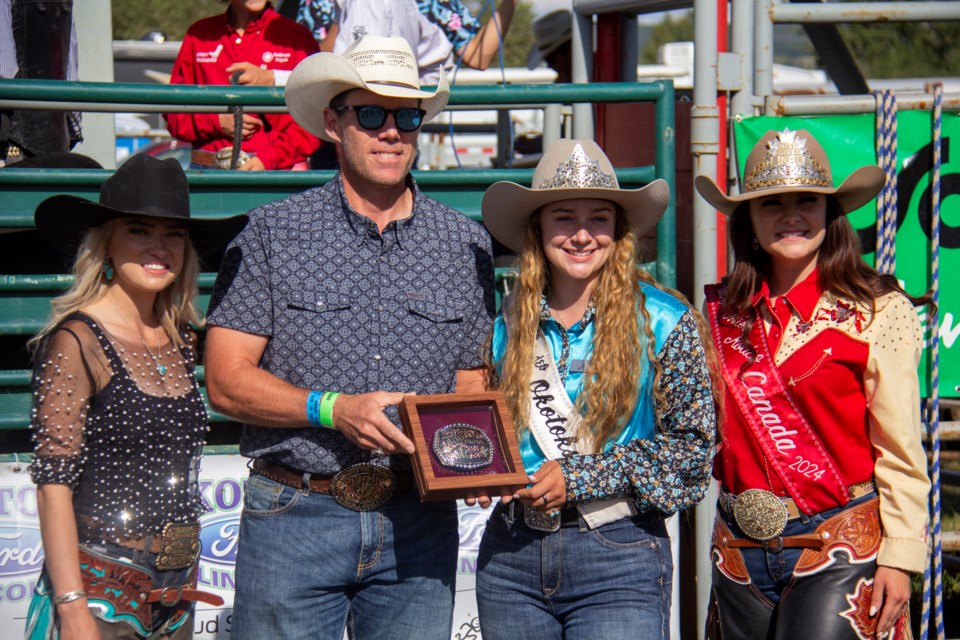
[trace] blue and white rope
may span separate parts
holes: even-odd
[[[877,242],[875,266],[880,273],[893,274],[896,266],[895,255],[895,243],[897,216],[897,112],[895,93],[891,90],[873,91],[876,99],[876,128],[878,165],[886,172],[887,180],[878,200],[877,227]]]
[[[928,359],[931,386],[930,395],[926,403],[926,420],[929,430],[929,445],[931,456],[929,473],[931,480],[930,504],[933,551],[924,571],[923,592],[923,604],[920,627],[922,640],[929,639],[931,613],[932,609],[937,640],[943,640],[945,635],[943,613],[942,556],[940,486],[939,355],[939,324],[938,311],[934,310],[928,321],[930,336]],[[931,176],[931,258],[930,269],[932,302],[939,306],[940,196],[943,86],[939,83],[933,86],[934,95],[933,110],[933,166]]]

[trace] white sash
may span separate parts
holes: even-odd
[[[566,392],[550,349],[542,332],[538,331],[534,352],[534,362],[533,379],[530,384],[531,399],[530,412],[530,427],[532,435],[548,459],[557,459],[578,453],[577,430],[581,420]],[[577,508],[590,529],[635,515],[637,511],[634,501],[628,498],[617,498],[578,504]]]

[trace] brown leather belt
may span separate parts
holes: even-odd
[[[876,490],[875,483],[871,480],[851,485],[848,489],[849,499],[852,500],[862,497]],[[733,515],[733,506],[738,496],[725,491],[721,486],[718,498],[718,505],[729,515]],[[790,497],[782,497],[778,496],[779,500],[783,503],[787,511],[789,521],[801,517],[801,512],[795,501]]]
[[[148,593],[145,601],[149,603],[159,602],[162,606],[171,607],[182,601],[197,602],[202,602],[216,606],[221,606],[224,602],[223,598],[218,595],[192,588],[180,586],[178,587],[167,587],[160,589],[153,589]]]
[[[303,478],[304,472],[293,469],[280,464],[272,463],[259,459],[255,459],[250,467],[257,473],[276,482],[298,489],[303,487]],[[311,491],[330,495],[334,476],[325,476],[310,474],[309,487]],[[396,480],[395,493],[401,493],[410,492],[414,485],[412,471],[393,471]]]
[[[200,165],[219,169],[215,153],[197,150],[193,150],[191,153],[191,162]]]
[[[232,148],[226,147],[216,152],[197,150],[191,150],[191,162],[195,164],[217,169],[230,169],[230,162],[232,155]],[[246,152],[241,151],[238,160],[238,168],[250,160],[254,156]]]

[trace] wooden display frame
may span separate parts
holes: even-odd
[[[413,472],[422,501],[461,499],[484,493],[493,497],[512,492],[528,484],[512,423],[501,392],[486,392],[471,394],[446,394],[422,396],[414,395],[406,396],[398,407],[404,432],[414,443],[416,450],[411,456]],[[493,460],[487,468],[470,471],[459,471],[446,468],[439,460],[432,447],[433,434],[437,431],[436,424],[468,424],[482,430],[493,444]]]

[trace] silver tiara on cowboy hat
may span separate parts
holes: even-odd
[[[536,167],[530,189],[508,181],[497,182],[488,188],[482,199],[482,216],[484,224],[492,236],[512,250],[519,251],[531,215],[541,206],[562,200],[583,198],[609,200],[621,206],[632,229],[639,235],[653,228],[665,212],[670,197],[669,188],[665,180],[658,179],[640,189],[630,190],[620,188],[612,164],[595,141],[563,139],[553,144],[546,152]]]
[[[808,130],[768,131],[754,146],[746,160],[740,194],[728,196],[707,176],[696,176],[695,185],[700,195],[717,209],[729,216],[741,202],[765,196],[793,192],[807,192],[831,195],[838,201],[844,213],[854,211],[874,198],[884,186],[886,178],[882,169],[874,165],[860,167],[848,176],[839,187],[834,187],[829,161],[823,148]]]
[[[433,92],[420,90],[417,60],[405,38],[367,35],[351,44],[341,55],[324,52],[311,55],[300,62],[291,73],[285,88],[285,101],[294,120],[308,132],[325,140],[332,141],[326,133],[323,112],[336,95],[352,89],[364,89],[386,97],[419,99],[421,108],[426,111],[425,122],[439,114],[446,106],[449,95],[449,84],[442,69],[439,84]]]

